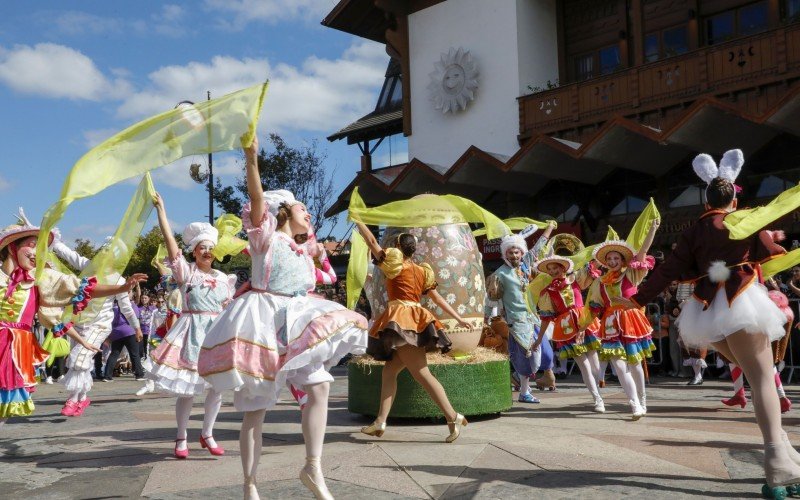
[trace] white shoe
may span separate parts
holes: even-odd
[[[327,488],[322,474],[318,457],[306,457],[306,465],[300,472],[299,477],[301,481],[314,495],[317,500],[333,500],[334,498]]]
[[[51,376],[49,376],[45,379],[45,383],[49,385],[51,385],[53,384],[53,380]]]
[[[61,382],[65,377],[65,375],[62,375],[58,377],[57,382]]]
[[[136,394],[138,396],[142,396],[146,394],[154,392],[154,382],[151,380],[147,380],[144,386],[137,391]]]
[[[632,416],[632,421],[636,421],[645,415],[645,411],[642,409],[641,405],[632,400],[630,401]]]
[[[604,402],[601,398],[599,398],[595,400],[595,402],[593,410],[595,413],[605,413],[605,409]]]
[[[646,394],[643,394],[639,395],[640,406],[644,415],[648,414],[647,413],[647,403]]]

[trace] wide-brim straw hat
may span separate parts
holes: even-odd
[[[572,272],[574,268],[574,264],[571,259],[561,256],[554,255],[540,259],[536,264],[536,268],[539,272],[543,273],[547,273],[547,265],[551,263],[555,263],[561,265],[565,268],[565,274],[568,274]]]
[[[624,258],[626,263],[630,263],[633,259],[636,251],[626,242],[621,240],[611,240],[600,244],[593,250],[593,258],[602,265],[605,266],[608,253],[613,252],[617,252]]]

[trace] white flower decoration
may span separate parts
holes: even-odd
[[[462,287],[466,287],[468,280],[465,276],[460,276],[457,281],[458,285]]]
[[[476,290],[477,291],[481,291],[483,286],[482,284],[482,280],[480,276],[481,275],[476,275],[474,279],[474,286]]]
[[[450,266],[454,267],[458,264],[458,260],[452,255],[448,255],[446,258],[446,262],[448,266]]]
[[[470,307],[474,307],[476,303],[476,299],[475,296],[471,296],[469,300],[469,305]]]
[[[441,268],[439,272],[439,276],[442,280],[446,280],[450,278],[450,272],[448,269],[444,268]]]
[[[464,304],[460,304],[457,308],[457,311],[459,315],[463,315],[466,311],[466,307]]]
[[[454,304],[456,299],[456,295],[453,293],[451,293],[447,295],[446,298],[447,303],[452,304]]]

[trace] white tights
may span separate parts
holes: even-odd
[[[305,470],[318,485],[324,485],[324,479],[319,463],[319,459],[322,453],[327,423],[328,408],[329,382],[304,386],[303,390],[308,394],[308,402],[302,412],[302,430],[305,443],[307,459]],[[265,410],[256,410],[244,413],[240,438],[241,458],[245,489],[256,482],[256,477],[262,449],[262,432]]]
[[[201,435],[206,441],[209,446],[216,447],[216,443],[213,439],[213,428],[220,410],[222,401],[222,397],[221,393],[213,390],[208,390],[206,396],[204,403],[204,412],[203,425]],[[177,426],[177,439],[182,440],[187,440],[187,431],[194,400],[193,396],[177,397],[175,409]],[[177,443],[177,450],[186,449],[187,445],[186,441]]]
[[[619,381],[628,399],[639,405],[639,400],[637,386],[633,376],[632,375],[630,369],[634,365],[630,365],[623,359],[616,358],[609,361],[610,363],[615,370]]]
[[[641,362],[634,364],[628,364],[629,370],[631,374],[636,387],[636,390],[640,400],[646,395],[646,391],[645,376],[643,366]]]
[[[574,358],[575,363],[579,368],[584,383],[593,397],[598,398],[599,396],[599,392],[590,359],[585,355],[581,355]],[[596,352],[592,351],[595,355],[595,359],[597,357]]]

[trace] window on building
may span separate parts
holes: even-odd
[[[793,182],[785,180],[783,178],[773,175],[769,175],[762,180],[756,194],[757,197],[767,197],[779,194],[795,185]]]
[[[603,75],[611,73],[615,71],[621,67],[619,45],[614,45],[609,47],[604,48],[599,51],[599,64],[600,74]]]
[[[648,202],[645,200],[631,196],[627,196],[615,207],[611,210],[610,215],[622,215],[630,213],[639,213],[647,206]]]
[[[710,45],[720,43],[737,36],[745,36],[760,32],[769,27],[768,16],[769,8],[767,0],[761,1],[719,13],[705,19],[705,33],[706,43]]]
[[[664,30],[662,34],[663,57],[670,57],[682,54],[688,51],[688,33],[686,25],[676,27]]]
[[[735,12],[729,11],[711,17],[706,20],[706,40],[709,45],[720,43],[735,36]]]
[[[688,207],[703,204],[703,190],[696,186],[689,186],[682,190],[669,204],[670,208]],[[671,190],[671,195],[673,191]]]
[[[585,80],[594,77],[594,54],[586,54],[575,57],[575,68],[576,80]]]
[[[652,33],[645,36],[644,43],[644,62],[651,62],[659,60],[661,58],[660,53],[660,46],[659,33]]]
[[[645,36],[644,49],[644,58],[645,62],[651,62],[670,57],[682,54],[688,51],[688,32],[686,26],[678,26],[651,33]]]
[[[763,31],[768,28],[768,6],[766,1],[742,7],[738,11],[738,34],[743,35],[749,35]]]
[[[785,7],[785,19],[790,22],[796,21],[800,20],[800,0],[786,0]]]

